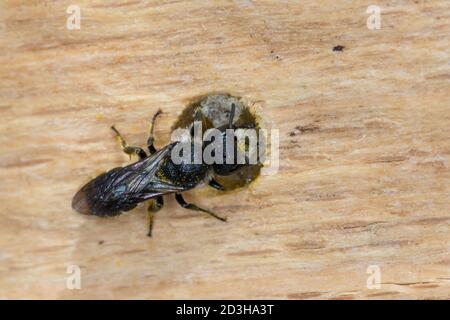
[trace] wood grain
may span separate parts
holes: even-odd
[[[376,1],[381,8],[381,30],[369,30],[366,25],[368,1],[96,1],[4,1],[0,3],[0,298],[264,298],[315,299],[450,298],[450,171],[450,96],[449,1]],[[191,98],[217,91],[243,96],[257,106],[258,114],[270,128],[280,129],[280,167],[277,175],[259,177],[251,187],[227,193],[201,188],[187,194],[187,199],[228,217],[226,225],[200,214],[184,211],[169,197],[166,206],[156,217],[153,239],[147,239],[144,207],[110,220],[83,216],[72,211],[69,204],[76,190],[94,174],[127,163],[108,127],[115,123],[132,144],[145,145],[148,120],[159,107],[165,111],[156,127],[158,147],[168,142],[171,126]],[[81,7],[81,30],[66,29],[67,8],[72,3]],[[67,265],[81,266],[81,290],[66,289]],[[381,289],[366,288],[369,265],[378,265],[381,271]],[[336,45],[344,46],[343,51],[332,51]]]

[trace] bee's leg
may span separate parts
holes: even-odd
[[[148,148],[151,155],[157,151],[155,147],[154,146],[154,126],[156,119],[156,118],[163,112],[159,109],[155,114],[152,119],[149,129],[149,136],[147,142]]]
[[[119,132],[113,125],[111,128],[116,134],[116,136],[120,143],[122,148],[122,151],[130,156],[130,160],[131,159],[131,155],[135,154],[139,156],[140,159],[143,159],[147,157],[147,155],[143,149],[139,147],[133,146],[129,146],[128,144]]]
[[[152,200],[147,210],[147,212],[149,220],[149,227],[148,236],[150,237],[152,236],[153,222],[154,218],[154,214],[162,208],[164,204],[163,196],[158,196],[156,199]]]
[[[213,178],[212,178],[209,183],[209,187],[210,186],[218,190],[221,190],[222,191],[226,189],[218,182]]]
[[[175,196],[177,202],[184,208],[196,211],[201,211],[209,214],[217,219],[222,220],[220,221],[226,222],[226,218],[221,217],[205,209],[199,207],[193,204],[189,203],[186,202],[183,197],[180,193],[176,193]]]

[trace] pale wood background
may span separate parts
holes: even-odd
[[[450,2],[446,0],[426,1],[179,1],[5,1],[0,2],[0,298],[328,298],[347,299],[370,298],[450,298],[450,178],[449,167],[450,145],[450,67],[449,62]],[[71,197],[90,176],[126,162],[109,128],[114,123],[132,143],[144,145],[148,120],[159,107],[165,112],[156,126],[159,147],[169,141],[170,128],[191,98],[216,91],[223,91],[242,96],[255,104],[265,124],[280,130],[280,169],[277,175],[261,177],[249,188],[225,194],[205,188],[188,193],[187,199],[228,217],[227,225],[205,216],[180,209],[171,198],[156,219],[153,239],[147,239],[145,209],[141,208],[112,220],[81,216],[70,209]],[[66,290],[66,267],[72,263],[82,267],[81,290]],[[381,30],[368,30],[366,8],[375,3],[382,8]],[[79,4],[82,17],[80,30],[66,30],[68,4]],[[368,265],[378,265],[382,273],[381,289],[369,290],[366,286]],[[331,51],[336,44],[346,46],[342,52]]]

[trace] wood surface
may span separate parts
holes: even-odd
[[[450,299],[450,169],[450,67],[449,62],[450,2],[446,0],[426,1],[210,1],[2,1],[0,8],[0,298],[49,298],[68,299],[91,298],[162,298],[391,299]],[[170,196],[166,198],[166,206],[156,216],[153,239],[146,237],[147,223],[144,207],[109,220],[86,216],[71,211],[71,199],[80,186],[99,172],[128,163],[109,127],[115,123],[130,143],[145,146],[148,121],[159,107],[164,113],[156,124],[157,147],[169,142],[171,127],[190,100],[210,92],[226,92],[245,98],[257,108],[258,115],[269,128],[280,129],[280,166],[277,175],[261,176],[247,188],[225,193],[202,187],[186,194],[188,200],[229,218],[226,224],[202,214],[181,209]],[[73,3],[81,7],[81,29],[67,30],[67,7]],[[368,30],[366,8],[373,3],[381,7],[381,29]],[[81,290],[69,290],[66,286],[68,265],[81,267]],[[367,288],[368,266],[377,265],[381,272],[380,289]],[[343,51],[332,51],[340,44]]]

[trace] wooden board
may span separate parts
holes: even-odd
[[[368,1],[78,1],[1,1],[0,8],[0,298],[295,298],[353,299],[368,298],[450,298],[450,170],[450,130],[449,1],[376,1],[381,9],[381,29],[372,31],[366,27]],[[170,128],[189,101],[198,96],[217,91],[240,95],[258,107],[258,114],[269,127],[280,131],[280,166],[277,175],[261,176],[248,188],[224,194],[204,187],[188,193],[186,199],[228,217],[226,225],[204,215],[182,210],[171,197],[156,217],[153,240],[146,237],[145,207],[109,220],[79,215],[70,209],[71,198],[80,186],[96,173],[127,163],[109,128],[115,123],[131,143],[145,145],[148,121],[159,107],[165,112],[156,124],[157,147],[169,142]],[[69,30],[66,25],[68,5],[77,4],[81,10],[81,29]],[[66,286],[68,265],[81,267],[81,290],[69,290]],[[374,265],[381,273],[380,289],[374,289],[369,275]],[[343,51],[332,51],[338,45],[344,46]]]

